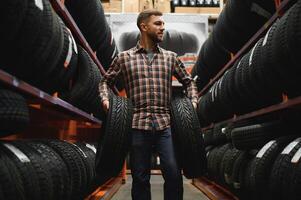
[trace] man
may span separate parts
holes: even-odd
[[[137,21],[137,25],[140,31],[140,39],[136,46],[131,49],[120,53],[115,59],[101,81],[99,88],[103,108],[107,111],[109,107],[109,100],[108,85],[112,84],[118,75],[122,75],[125,85],[127,97],[131,99],[133,103],[134,114],[132,124],[132,144],[130,154],[130,161],[133,180],[132,187],[132,200],[151,200],[150,183],[150,170],[152,147],[158,152],[160,158],[163,177],[165,181],[164,186],[164,200],[183,200],[183,184],[181,172],[177,164],[172,141],[170,125],[170,107],[172,88],[172,75],[175,75],[180,82],[187,88],[187,92],[195,108],[197,104],[197,90],[194,82],[190,76],[186,71],[182,62],[177,58],[175,53],[162,49],[157,44],[163,40],[164,26],[164,22],[161,12],[154,10],[145,10],[139,14]]]

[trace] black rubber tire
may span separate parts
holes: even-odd
[[[213,136],[214,144],[217,145],[223,144],[227,143],[227,139],[225,133],[224,134],[223,129],[225,125],[226,124],[220,123],[219,124],[215,124],[213,128]]]
[[[213,129],[209,129],[205,131],[204,130],[202,136],[204,141],[204,145],[207,146],[212,145],[214,144],[214,140],[213,136],[214,137],[213,133]]]
[[[57,154],[59,154],[67,166],[71,181],[70,182],[72,190],[71,197],[71,199],[83,199],[83,192],[85,191],[86,181],[85,183],[86,177],[86,176],[84,168],[84,164],[81,159],[80,156],[73,146],[67,142],[58,140],[40,140],[38,141],[47,145],[53,149]]]
[[[13,141],[9,143],[11,144],[19,149],[29,158],[30,162],[33,167],[35,172],[37,175],[39,187],[40,188],[39,199],[52,200],[56,191],[54,191],[54,187],[49,167],[46,163],[35,149],[27,144],[21,141]]]
[[[29,116],[29,112],[26,100],[20,95],[16,93],[9,90],[0,89],[0,122],[1,120],[0,131],[1,137],[16,133],[18,133],[24,131],[29,124],[30,118]]]
[[[195,64],[192,69],[192,71],[191,73],[192,77],[195,77],[197,74],[198,78],[196,80],[196,84],[199,92],[200,91],[206,86],[206,85],[210,80],[210,75],[208,71],[208,67],[205,64],[201,58],[202,58],[202,51],[199,52],[198,58]]]
[[[59,94],[59,97],[74,105],[83,110],[89,113],[93,113],[97,117],[104,120],[105,114],[101,106],[101,102],[98,93],[98,87],[101,77],[100,71],[86,51],[82,47],[78,46],[79,59],[77,69],[77,76],[73,80],[74,84],[70,91],[62,92],[64,93]]]
[[[261,148],[264,144],[272,139],[276,138],[277,136],[286,135],[285,128],[281,122],[282,121],[272,121],[274,122],[270,122],[245,126],[234,128],[231,133],[233,146],[234,145],[237,149],[244,150],[248,150],[257,148]]]
[[[180,165],[183,169],[184,175],[188,178],[194,178],[202,176],[206,170],[206,159],[203,139],[200,134],[200,126],[198,118],[195,110],[190,100],[187,97],[177,96],[172,99],[171,105],[171,122],[173,137],[177,155]]]
[[[216,39],[212,33],[208,38],[203,44],[200,51],[201,51],[200,55],[203,55],[197,59],[203,59],[203,61],[206,67],[208,67],[207,72],[208,70],[209,74],[208,80],[212,78],[219,72],[221,68],[225,66],[226,64],[231,58],[230,52],[229,52],[220,45]]]
[[[272,167],[275,160],[278,155],[288,143],[294,139],[296,137],[290,137],[284,136],[286,137],[278,138],[267,143],[261,148],[256,156],[251,162],[250,167],[251,165],[251,170],[249,174],[250,180],[250,194],[254,200],[268,199],[269,198],[268,189],[267,191],[266,187],[268,184],[268,182],[270,174],[270,170]]]
[[[19,32],[20,28],[22,24],[27,11],[27,0],[13,0],[9,1],[1,2],[0,15],[0,23],[3,28],[1,28],[0,33],[0,40],[2,45],[3,51],[5,51],[7,46],[11,44],[11,43]]]
[[[60,25],[63,30],[63,48],[58,61],[56,65],[49,75],[50,76],[52,81],[48,83],[45,87],[46,87],[48,92],[52,93],[57,92],[61,93],[62,92],[69,90],[71,80],[74,76],[76,71],[78,56],[77,44],[76,44],[71,32],[60,18],[58,18]]]
[[[298,2],[290,8],[280,20],[278,26],[276,30],[275,39],[280,39],[280,42],[278,46],[278,57],[276,57],[277,61],[281,61],[278,63],[278,68],[279,72],[285,81],[284,82],[284,89],[287,94],[292,97],[299,96],[301,93],[301,91],[298,85],[300,82],[298,74],[300,74],[299,61],[300,54],[298,53],[301,48],[301,44],[299,36],[299,33],[294,33],[291,31],[300,31],[300,23],[301,17],[300,13],[301,9],[301,4],[298,0]],[[279,59],[279,55],[283,55],[283,59],[281,56]]]
[[[77,144],[71,143],[76,151],[77,151],[80,156],[81,159],[84,165],[84,169],[86,176],[86,180],[84,184],[83,182],[83,196],[84,196],[88,195],[88,191],[90,191],[91,186],[94,180],[93,180],[95,177],[95,167],[92,166],[95,164],[95,160],[96,159],[92,160],[89,158],[88,157],[87,151],[85,151],[83,150],[84,146],[80,147],[79,144]],[[93,165],[91,165],[91,160],[92,162]]]
[[[207,163],[207,170],[209,178],[213,180],[216,180],[216,174],[214,172],[214,161],[217,153],[220,147],[221,146],[217,146],[213,147],[209,152],[208,151],[206,155]]]
[[[95,161],[97,178],[98,178],[99,184],[101,184],[108,179],[116,176],[120,173],[130,146],[131,136],[130,132],[132,123],[133,112],[132,104],[130,100],[119,96],[111,95],[110,100],[110,107],[108,113],[105,123],[102,127],[102,133],[98,141],[96,157]]]
[[[221,171],[223,171],[223,158],[225,154],[229,149],[232,145],[228,143],[229,144],[225,144],[220,147],[217,152],[216,155],[215,160],[214,158],[213,170],[216,177],[217,182],[218,182],[223,185],[224,183],[224,176],[221,176]]]
[[[82,0],[74,1],[70,0],[66,0],[65,5],[80,29],[89,44],[94,51],[98,49],[102,42],[105,41],[107,29],[108,27],[103,8],[101,2],[97,0],[86,1]]]
[[[92,192],[96,189],[94,184],[96,176],[95,165],[96,150],[95,146],[87,143],[80,142],[76,142],[75,145],[81,149],[84,153],[86,156],[84,158],[87,170],[87,188],[86,195],[90,194]]]
[[[108,35],[102,45],[97,51],[96,54],[104,69],[107,70],[110,66],[114,59],[118,54],[118,50],[116,45],[115,40],[113,37],[113,35],[111,32],[110,28],[108,28]]]
[[[53,183],[54,197],[54,199],[63,200],[68,200],[71,198],[72,186],[70,174],[65,163],[59,154],[54,150],[50,147],[45,144],[35,141],[26,141],[26,143],[37,151],[40,155],[43,160],[47,165],[49,167]]]
[[[1,186],[2,196],[0,196],[1,199],[14,200],[18,199],[23,200],[27,199],[26,198],[21,175],[19,171],[12,160],[8,157],[4,151],[0,150],[0,176]]]
[[[290,177],[289,182],[286,188],[285,194],[287,195],[288,199],[292,200],[296,200],[300,198],[300,189],[299,191],[300,185],[300,180],[301,172],[300,174],[301,169],[300,162],[300,153],[301,149],[299,147],[298,151],[300,151],[293,156],[299,158],[295,160],[297,161],[294,161],[294,166],[292,170],[290,172]]]
[[[292,166],[291,160],[294,155],[301,146],[301,138],[297,138],[285,147],[280,154],[279,154],[274,162],[271,172],[269,180],[268,190],[270,195],[269,198],[277,200],[284,199],[288,198],[287,197],[287,192],[289,191],[284,191],[284,188],[289,185],[290,178],[292,174],[291,172]]]
[[[22,179],[22,181],[24,189],[24,195],[26,199],[39,200],[40,200],[40,188],[38,176],[37,172],[36,172],[34,167],[31,163],[29,158],[18,148],[12,144],[2,141],[0,145],[1,152],[2,152],[7,155],[9,159],[13,162],[19,172]]]

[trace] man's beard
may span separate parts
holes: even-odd
[[[154,43],[159,43],[163,41],[163,37],[162,39],[158,37],[159,36],[155,33],[149,33],[148,35]]]

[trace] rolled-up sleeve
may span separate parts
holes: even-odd
[[[115,58],[105,74],[102,78],[99,84],[99,94],[101,98],[101,101],[108,100],[109,100],[109,87],[111,87],[114,83],[116,79],[120,73],[121,70],[119,62],[119,56],[115,56],[117,57]]]
[[[186,88],[188,97],[190,98],[192,102],[197,103],[198,97],[197,91],[197,87],[195,82],[192,78],[190,74],[186,71],[185,67],[182,61],[177,57],[175,61],[174,72],[175,77],[177,78],[180,83],[182,83],[185,88]]]

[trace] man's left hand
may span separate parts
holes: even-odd
[[[196,102],[192,102],[194,109],[197,109],[197,103]]]

